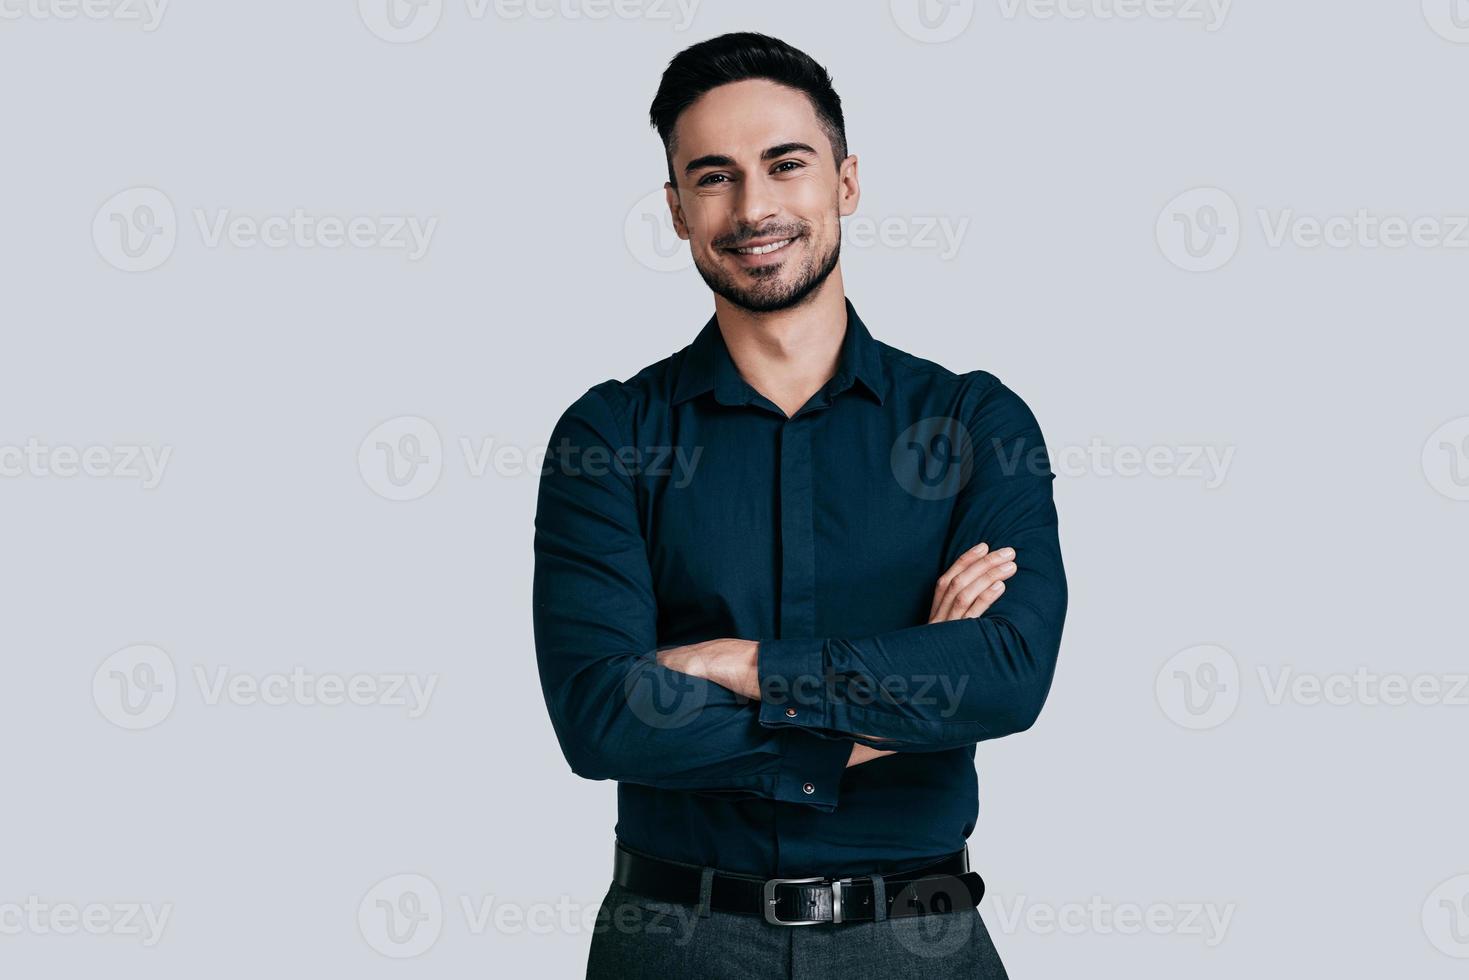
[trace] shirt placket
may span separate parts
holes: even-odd
[[[785,638],[809,638],[815,636],[816,618],[816,592],[813,519],[812,416],[808,414],[789,419],[782,426],[780,441],[780,637]]]
[[[814,511],[814,471],[813,438],[821,412],[829,407],[834,396],[843,386],[839,381],[782,423],[779,444],[779,527],[780,566],[778,635],[782,638],[813,638],[818,635]],[[778,873],[794,873],[791,869],[810,869],[819,856],[802,834],[803,846],[783,837],[778,818],[776,826]],[[787,813],[788,818],[801,822],[809,815]]]

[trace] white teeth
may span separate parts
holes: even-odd
[[[753,255],[766,254],[784,247],[795,239],[791,238],[761,246],[741,248],[734,250],[740,254]]]

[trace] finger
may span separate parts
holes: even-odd
[[[962,609],[968,606],[979,591],[1001,578],[1008,578],[1015,571],[1014,548],[1006,548],[991,553],[963,570],[949,582],[944,594],[938,603],[934,615],[939,622],[954,618],[955,605]],[[970,590],[968,598],[960,602],[966,590]]]
[[[968,608],[957,614],[954,618],[958,619],[967,618],[978,618],[986,612],[1003,593],[1005,589],[1005,581],[999,581],[982,590],[979,595]]]
[[[981,594],[995,583],[1011,577],[1018,567],[1015,562],[1007,562],[1002,564],[988,565],[962,577],[953,583],[935,615],[936,621],[945,621],[960,618],[962,614]]]
[[[965,614],[974,602],[988,594],[995,587],[996,583],[1002,583],[1017,572],[1019,566],[1014,560],[993,567],[965,582],[953,595],[953,602],[949,606],[946,620],[964,619]],[[999,594],[990,596],[990,601],[995,601]]]
[[[981,613],[1004,591],[1004,581],[1015,574],[1019,566],[1013,561],[994,567],[966,584],[955,593],[954,600],[946,614],[946,620],[954,620]],[[971,611],[976,602],[984,601],[986,604],[977,611]]]
[[[948,589],[949,584],[967,568],[986,556],[989,552],[989,547],[986,542],[982,542],[960,555],[955,561],[940,577],[936,585],[930,611],[930,617],[935,613],[943,595]]]
[[[988,552],[988,546],[986,542],[982,542],[960,555],[955,561],[940,577],[936,586],[933,599],[931,603],[930,618],[937,609],[942,594],[947,588],[948,584],[958,573],[983,556]]]

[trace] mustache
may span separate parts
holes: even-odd
[[[753,242],[762,239],[782,239],[799,237],[805,233],[804,227],[794,229],[779,229],[763,230],[757,233],[751,233],[739,236],[715,240],[714,245],[718,248],[727,249],[744,247]]]

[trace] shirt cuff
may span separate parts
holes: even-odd
[[[757,669],[760,693],[759,722],[766,727],[797,726],[812,728],[828,728],[825,666],[825,640],[818,638],[793,638],[759,641],[757,649]]]
[[[777,780],[775,799],[785,802],[806,804],[827,812],[836,809],[841,780],[851,754],[853,743],[843,739],[828,739],[796,728],[783,731],[783,758]]]

